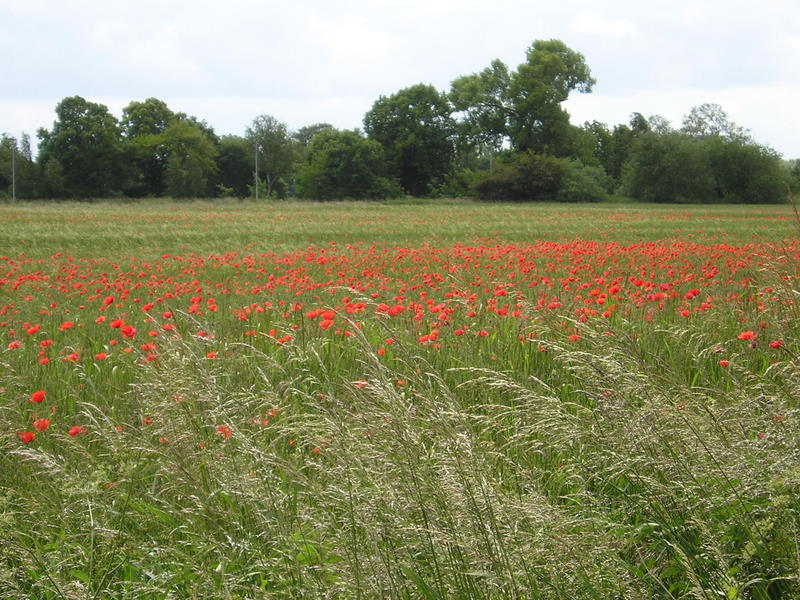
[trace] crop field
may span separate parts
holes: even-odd
[[[167,202],[0,205],[0,599],[329,598],[480,599],[781,599],[800,598],[800,225],[791,206],[688,206],[480,204],[452,202],[422,204]]]

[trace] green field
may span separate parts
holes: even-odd
[[[783,599],[800,597],[800,389],[798,312],[800,225],[791,206],[683,206],[436,203],[275,203],[185,202],[0,204],[0,599],[301,598]]]

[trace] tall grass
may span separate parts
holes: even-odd
[[[440,349],[417,338],[431,329],[408,318],[369,317],[346,338],[297,314],[263,316],[255,335],[243,336],[229,309],[251,301],[219,296],[220,311],[175,316],[181,335],[158,337],[158,361],[143,363],[136,351],[114,362],[54,363],[49,371],[34,367],[24,349],[0,351],[0,598],[74,599],[257,598],[782,599],[800,597],[800,444],[800,374],[797,360],[796,255],[788,252],[743,268],[755,291],[771,287],[775,302],[717,302],[704,314],[684,320],[668,309],[649,315],[646,307],[583,322],[567,309],[542,313],[526,300],[516,321],[481,313],[471,323],[470,335],[446,338]],[[162,233],[166,207],[146,206],[137,222],[120,223],[116,207],[91,205],[80,216],[40,206],[2,208],[5,218],[16,223],[0,253],[47,258],[58,251],[123,265],[126,254],[147,262],[167,253],[241,251],[253,243],[282,252],[309,245],[465,243],[487,237],[514,243],[541,229],[543,239],[614,238],[612,222],[635,223],[624,243],[695,239],[748,244],[767,218],[775,240],[789,239],[791,223],[774,207],[749,218],[732,209],[659,208],[656,214],[579,207],[571,219],[550,207],[485,207],[468,204],[436,223],[437,206],[367,208],[361,205],[189,206],[184,229]],[[51,419],[83,425],[88,432],[74,437],[55,425],[31,444],[21,444],[15,434],[33,409],[26,394],[45,387],[57,408]],[[93,352],[107,348],[108,326],[86,321],[81,342]],[[3,285],[1,303],[22,307],[14,322],[33,319],[37,313]],[[202,271],[204,291],[243,273]],[[364,301],[371,316],[379,301],[348,288],[330,296],[331,308],[345,292]],[[89,221],[102,224],[95,244],[74,237]],[[745,327],[764,322],[756,344],[737,337]],[[293,340],[279,346],[274,338],[291,333]],[[409,224],[428,222],[422,234]],[[339,310],[337,321],[356,320]]]

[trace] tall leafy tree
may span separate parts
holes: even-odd
[[[717,197],[714,174],[709,164],[706,147],[702,140],[678,133],[660,135],[653,132],[641,133],[636,139],[631,148],[630,164],[625,174],[625,183],[627,194],[637,199],[653,202],[705,202],[714,201]]]
[[[217,161],[219,186],[224,191],[242,199],[249,194],[249,187],[253,182],[253,154],[252,147],[249,141],[242,136],[226,135],[220,138]]]
[[[486,69],[478,73],[460,77],[452,82],[449,97],[455,110],[461,113],[461,118],[458,123],[459,136],[462,142],[477,147],[487,147],[497,152],[508,137],[507,121],[509,108],[504,100],[511,83],[511,74],[507,66],[496,58]]]
[[[753,143],[748,130],[731,121],[720,105],[712,103],[705,103],[699,106],[693,107],[683,120],[681,132],[697,137],[721,137],[743,143]]]
[[[574,51],[559,40],[537,40],[528,49],[525,62],[512,72],[502,61],[496,60],[482,72],[460,77],[452,82],[450,97],[456,110],[463,112],[463,119],[476,133],[496,142],[507,139],[514,149],[521,151],[549,152],[560,156],[571,153],[569,115],[561,105],[572,91],[590,92],[595,82],[582,54]]]
[[[59,198],[66,197],[65,191],[67,184],[62,165],[56,158],[50,158],[46,160],[37,162],[38,172],[37,196],[45,198]]]
[[[295,172],[305,161],[309,146],[314,137],[319,134],[326,131],[335,131],[336,129],[330,123],[317,123],[305,126],[290,134],[291,139],[294,145],[295,153]]]
[[[383,198],[400,194],[400,188],[386,177],[386,165],[383,148],[378,142],[364,138],[358,131],[349,131],[325,130],[315,135],[309,144],[305,159],[298,172],[298,193],[302,197],[324,200],[347,198]]]
[[[450,169],[454,156],[454,143],[455,123],[451,117],[452,109],[446,95],[438,92],[432,85],[417,84],[387,97],[380,97],[364,117],[365,130],[369,138],[378,141],[383,147],[393,172],[407,192],[418,197],[427,193],[431,185],[443,179]]]
[[[606,169],[606,166],[610,161],[612,149],[612,135],[606,124],[599,121],[592,121],[591,123],[587,122],[583,124],[584,139],[586,139],[594,162]],[[588,163],[589,161],[583,160]]]
[[[786,200],[787,187],[791,181],[790,173],[786,170],[780,156],[771,149],[752,143],[745,143],[739,139],[732,139],[727,137],[713,136],[703,140],[705,144],[710,168],[714,174],[717,196],[721,201],[740,203],[780,203]]]
[[[628,124],[619,124],[614,127],[607,145],[607,149],[602,154],[602,164],[607,174],[613,178],[616,183],[621,182],[631,159],[633,150],[637,139],[651,132],[652,122],[658,129],[657,134],[665,134],[670,132],[660,117],[645,118],[640,112],[633,112]]]
[[[800,187],[800,159],[792,159],[786,162],[786,169],[788,170],[790,178],[791,193],[796,195]]]
[[[261,115],[256,117],[246,131],[246,139],[250,142],[253,152],[258,152],[259,180],[263,177],[266,184],[266,191],[268,196],[274,192],[283,193],[293,174],[295,159],[295,145],[290,135],[286,124],[270,115]]]
[[[0,135],[0,197],[12,197],[15,191],[17,199],[35,197],[38,180],[35,165],[32,159],[29,138],[24,132],[19,140],[6,134]]]
[[[42,128],[37,131],[40,142],[39,162],[44,165],[51,161],[57,161],[62,170],[64,187],[62,195],[70,197],[100,197],[112,195],[121,192],[125,167],[120,128],[117,120],[104,105],[90,102],[79,96],[64,98],[56,107],[57,118],[51,131]]]
[[[168,195],[180,198],[210,196],[209,184],[217,173],[216,157],[217,150],[201,127],[193,121],[184,119],[175,119],[158,138],[166,150],[167,160],[164,173],[165,190]]]
[[[305,149],[316,135],[324,131],[328,131],[336,129],[330,123],[315,123],[301,128],[291,134],[291,138],[296,142],[301,149]]]
[[[150,195],[159,196],[163,194],[165,189],[164,175],[168,158],[167,149],[162,140],[162,134],[177,117],[162,100],[149,98],[142,102],[134,101],[128,104],[123,110],[121,126],[126,145],[131,157],[134,168],[131,178],[129,192],[133,195]]]
[[[130,140],[143,135],[154,135],[162,133],[170,124],[176,115],[162,100],[152,97],[142,101],[131,101],[122,111],[121,128],[124,136]]]

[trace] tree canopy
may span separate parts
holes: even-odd
[[[300,166],[298,176],[298,192],[301,197],[323,200],[330,200],[338,198],[368,199],[383,198],[399,194],[399,187],[386,177],[387,168],[383,148],[378,142],[365,138],[358,131],[339,131],[331,129],[320,132],[314,136],[309,145],[304,163]]]
[[[52,163],[50,169],[60,170],[63,174],[63,195],[71,197],[105,197],[120,193],[125,169],[119,123],[104,105],[87,101],[78,95],[63,99],[56,107],[57,119],[54,123],[52,130],[40,129],[37,134],[40,140],[39,161],[45,165]]]
[[[786,186],[800,187],[800,167],[758,143],[717,104],[706,103],[692,108],[676,128],[664,117],[633,112],[627,122],[572,124],[563,104],[573,93],[590,93],[596,82],[583,55],[559,40],[534,40],[514,70],[497,58],[481,71],[455,77],[445,92],[423,82],[378,97],[363,117],[364,134],[357,130],[341,131],[326,122],[311,123],[294,130],[273,115],[256,116],[242,135],[218,136],[206,121],[171,109],[164,101],[154,97],[129,102],[118,121],[105,106],[74,95],[59,102],[52,129],[39,129],[40,150],[34,159],[27,138],[0,137],[0,198],[11,197],[12,169],[18,198],[49,198],[238,196],[336,198],[383,198],[391,195],[480,197],[486,199],[579,201],[600,201],[613,194],[651,202],[779,202],[786,198]]]
[[[440,181],[449,170],[453,161],[455,124],[451,117],[452,108],[445,94],[439,93],[433,86],[418,84],[399,91],[388,97],[380,97],[364,117],[364,126],[368,137],[382,144],[392,173],[399,181],[404,190],[413,195],[424,195],[435,182]]]
[[[559,40],[540,40],[533,43],[526,53],[526,62],[519,65],[516,71],[510,71],[502,61],[496,60],[482,72],[460,77],[452,82],[450,96],[456,110],[463,113],[467,131],[476,137],[476,141],[488,142],[498,148],[506,139],[515,150],[551,153],[557,155],[566,155],[570,152],[569,133],[569,115],[561,106],[572,91],[590,92],[595,82],[582,54],[572,50]]]
[[[254,119],[246,131],[246,137],[258,155],[259,171],[257,175],[259,180],[263,174],[266,185],[267,197],[274,192],[284,193],[293,169],[295,158],[295,146],[289,133],[288,126],[271,115],[260,115]]]

